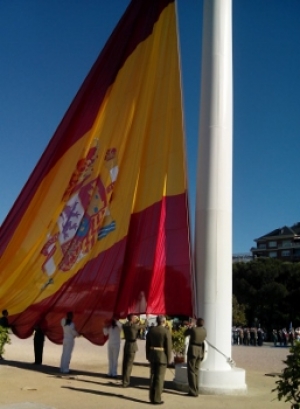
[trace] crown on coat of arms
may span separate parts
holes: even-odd
[[[114,159],[116,155],[117,151],[117,149],[115,148],[110,148],[112,149],[108,149],[105,156],[105,160],[108,161]]]

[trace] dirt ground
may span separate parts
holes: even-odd
[[[106,377],[107,369],[107,348],[96,346],[81,338],[76,339],[75,347],[70,366],[72,372],[68,375],[61,375],[59,371],[59,365],[62,347],[45,340],[43,366],[32,365],[33,359],[33,338],[22,340],[12,336],[12,343],[6,346],[5,360],[0,362],[0,409],[132,409],[150,406],[148,399],[149,375],[149,368],[145,358],[145,341],[138,341],[139,347],[132,375],[132,387],[123,389],[119,380],[111,380]],[[161,407],[176,409],[195,408],[224,409],[271,409],[290,408],[290,404],[277,401],[276,394],[271,392],[275,385],[276,376],[271,376],[280,372],[283,367],[282,361],[288,353],[288,348],[275,348],[268,345],[260,347],[233,346],[232,356],[237,366],[246,370],[247,394],[240,396],[201,395],[197,398],[185,396],[182,392],[176,390],[173,383],[174,375],[174,368],[167,369],[163,399],[165,404]],[[122,344],[119,359],[119,372],[122,359]]]

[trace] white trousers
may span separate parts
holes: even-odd
[[[120,349],[120,344],[113,344],[111,345],[108,341],[108,354],[109,368],[108,375],[111,376],[117,376],[118,362],[119,353]]]
[[[73,337],[73,339],[68,339],[63,341],[63,349],[61,358],[60,371],[63,373],[67,373],[69,372],[69,368],[71,357],[75,342]]]

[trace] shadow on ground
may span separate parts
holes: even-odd
[[[34,365],[36,364],[26,362],[9,360],[0,361],[0,366],[3,365],[11,367],[15,367],[21,369],[52,375],[60,377],[67,377],[79,375],[84,375],[88,376],[93,377],[107,378],[107,375],[103,373],[95,372],[80,370],[70,370],[69,374],[61,374],[59,368],[54,366],[47,365],[41,364],[43,365]]]

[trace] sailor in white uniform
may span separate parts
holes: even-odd
[[[61,324],[63,328],[63,349],[61,358],[60,371],[62,373],[69,373],[69,368],[71,357],[75,342],[75,338],[79,335],[77,331],[73,322],[73,313],[68,311],[66,318],[61,319]]]
[[[121,333],[122,325],[119,321],[113,318],[110,325],[103,328],[103,332],[105,336],[108,336],[108,364],[109,362],[108,375],[106,376],[114,378],[117,377],[118,361],[119,354],[120,348]]]

